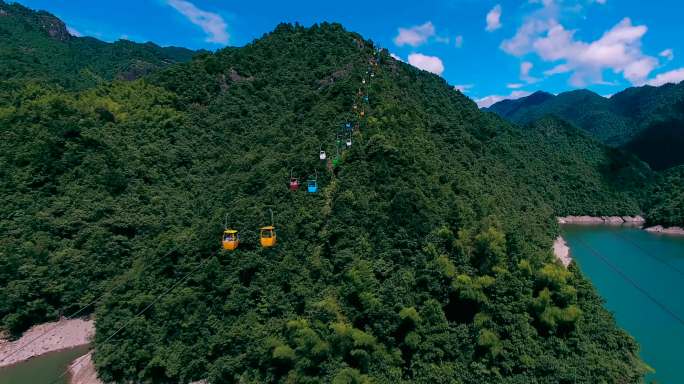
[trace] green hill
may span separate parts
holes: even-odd
[[[668,84],[658,87],[646,86],[627,89],[609,98],[605,98],[587,90],[565,92],[555,96],[541,92],[516,100],[506,100],[495,104],[487,109],[513,122],[520,124],[526,124],[548,115],[557,116],[586,131],[603,142],[612,146],[623,147],[636,154],[655,169],[663,169],[684,163],[684,153],[680,150],[684,137],[684,83],[676,84]]]
[[[172,65],[134,82],[100,82],[93,88],[68,91],[27,83],[1,96],[12,101],[0,109],[0,194],[7,197],[0,207],[0,312],[3,328],[16,335],[29,326],[75,310],[106,292],[96,306],[95,363],[105,382],[186,382],[207,377],[211,383],[255,382],[350,383],[388,382],[505,383],[640,382],[645,371],[635,341],[617,326],[593,288],[574,265],[567,271],[554,260],[549,248],[557,233],[556,214],[633,214],[639,212],[641,199],[632,186],[649,184],[655,175],[635,157],[605,146],[561,121],[546,118],[523,130],[485,112],[438,77],[392,59],[387,52],[334,23],[304,27],[285,24],[247,46],[200,54],[188,63]],[[336,152],[335,137],[346,121],[354,124],[351,148],[340,148],[340,165],[333,171],[317,157],[321,146],[332,157]],[[268,208],[274,209],[279,244],[271,250],[258,247],[257,228],[269,223]],[[218,251],[224,217],[242,234],[242,245],[232,253]],[[290,172],[303,178],[318,174],[319,194],[287,190]],[[177,282],[175,289],[154,300]]]
[[[189,61],[195,52],[184,48],[170,47],[163,48],[151,43],[140,44],[125,40],[120,40],[114,43],[106,43],[90,37],[76,37],[71,35],[62,21],[49,13],[42,11],[36,12],[16,3],[8,4],[0,0],[0,78],[6,80],[46,82],[55,83],[69,89],[84,89],[114,79],[132,80],[173,63]],[[14,83],[5,83],[6,88]]]

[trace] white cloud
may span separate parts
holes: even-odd
[[[438,75],[442,74],[444,70],[444,66],[442,61],[439,57],[433,56],[429,56],[418,53],[413,53],[408,56],[408,63],[420,69],[428,71]]]
[[[425,43],[431,37],[435,35],[435,26],[430,21],[418,26],[414,26],[410,28],[398,28],[398,35],[395,37],[394,42],[397,46],[409,45],[415,47]]]
[[[648,85],[656,86],[660,86],[668,83],[672,83],[677,84],[684,81],[684,68],[680,68],[675,70],[659,74],[654,78],[647,82]]]
[[[457,35],[455,39],[455,45],[457,48],[461,48],[463,44],[463,36],[461,35]]]
[[[207,35],[206,41],[208,42],[222,44],[227,44],[229,40],[229,35],[227,31],[227,25],[221,16],[217,14],[199,9],[195,5],[188,1],[182,0],[167,0],[167,3],[187,18],[192,23],[199,26]]]
[[[84,35],[76,29],[70,26],[67,26],[67,30],[70,35],[77,37],[81,37]]]
[[[506,96],[498,95],[492,95],[477,99],[475,101],[480,108],[486,108],[500,101],[508,99],[512,100],[517,99],[531,95],[529,91],[517,90]]]
[[[512,89],[518,89],[523,87],[525,85],[521,83],[509,83],[508,85],[507,83],[507,88]]]
[[[674,56],[674,53],[672,49],[667,49],[660,52],[659,56],[666,58],[669,61],[673,60]]]
[[[475,85],[471,84],[464,84],[462,85],[456,85],[455,84],[454,89],[458,90],[463,93],[467,92]]]
[[[501,16],[502,10],[501,6],[497,4],[497,5],[488,12],[486,16],[486,31],[493,31],[499,29],[502,25],[500,20]]]
[[[532,62],[526,61],[521,63],[520,68],[520,79],[530,84],[538,81],[540,80],[530,75],[530,72],[533,67],[534,66]]]
[[[603,72],[607,69],[620,74],[633,84],[641,84],[658,65],[658,60],[643,53],[641,49],[641,40],[649,28],[643,25],[634,26],[629,18],[625,18],[593,42],[586,42],[575,39],[575,31],[566,29],[555,20],[556,11],[549,5],[544,12],[537,12],[522,25],[513,37],[502,42],[501,48],[510,55],[521,56],[530,53],[535,53],[543,60],[549,62],[561,62],[544,74],[548,75],[572,72],[571,83],[576,86],[604,83]]]

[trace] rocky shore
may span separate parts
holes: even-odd
[[[645,224],[645,219],[641,216],[574,216],[558,217],[557,219],[559,224],[576,224],[599,225],[632,225],[639,226]]]
[[[677,235],[684,236],[684,228],[678,227],[664,227],[659,225],[651,227],[645,228],[645,230],[649,232],[662,234],[673,235]]]

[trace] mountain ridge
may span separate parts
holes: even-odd
[[[17,3],[9,4],[0,0],[0,64],[0,77],[6,80],[15,80],[19,82],[30,80],[54,82],[66,88],[79,89],[91,87],[98,83],[116,79],[125,80],[132,80],[174,63],[187,61],[197,53],[186,48],[172,47],[161,47],[151,42],[137,43],[126,40],[119,40],[113,43],[107,43],[91,37],[77,37],[70,34],[64,22],[50,13],[43,11],[35,12]]]
[[[684,139],[684,82],[677,84],[666,84],[659,87],[647,86],[629,88],[607,98],[588,90],[577,90],[565,92],[552,97],[546,97],[541,103],[530,96],[512,101],[500,102],[486,109],[518,124],[526,124],[547,115],[555,115],[589,132],[595,137],[609,145],[624,148],[638,155],[656,169],[663,169],[684,163],[684,157],[677,148]],[[659,148],[666,148],[666,153],[657,154]]]

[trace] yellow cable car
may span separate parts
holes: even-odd
[[[275,246],[276,244],[277,237],[274,226],[266,226],[260,228],[260,243],[263,248],[270,248]]]
[[[277,236],[275,230],[273,218],[273,214],[272,209],[269,208],[271,219],[271,225],[262,227],[261,226],[259,235],[260,239],[260,245],[264,248],[270,248],[276,245]]]
[[[239,239],[239,235],[237,230],[229,229],[225,229],[223,233],[222,246],[224,250],[231,251],[235,250],[238,246],[240,241]]]

